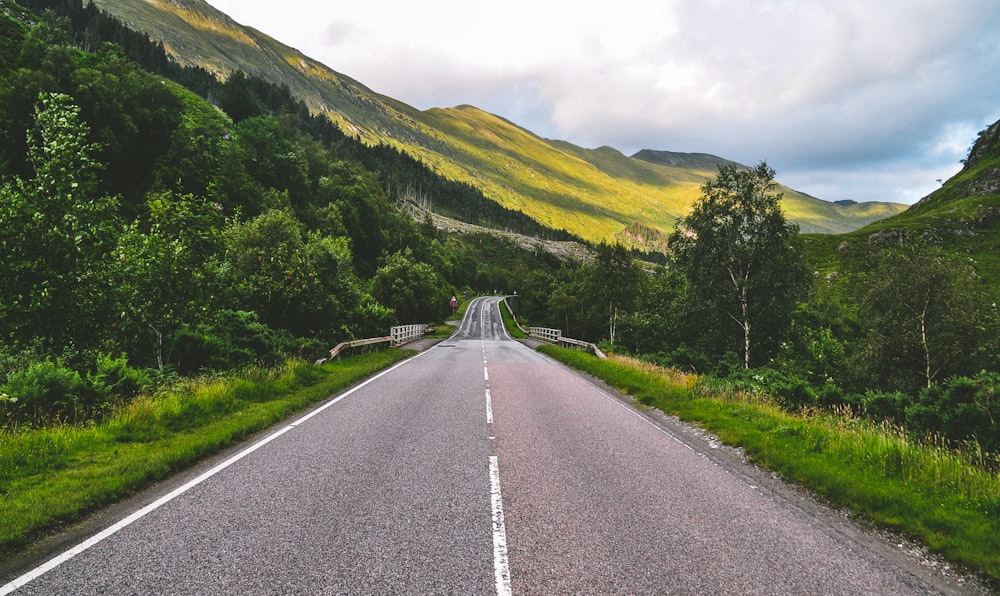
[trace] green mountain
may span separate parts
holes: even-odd
[[[409,153],[450,179],[476,186],[488,197],[506,207],[523,212],[546,226],[571,232],[592,241],[620,238],[641,244],[628,230],[638,226],[658,234],[667,233],[700,194],[700,186],[714,175],[721,158],[708,155],[642,151],[631,158],[610,147],[586,149],[561,141],[544,139],[504,119],[471,106],[421,111],[376,92],[254,29],[240,25],[202,0],[93,0],[97,6],[163,44],[168,53],[183,65],[199,66],[223,78],[236,69],[287,87],[314,112],[326,114],[346,132],[371,144],[384,143]],[[846,206],[831,203],[785,188],[784,206],[787,216],[805,232],[836,233],[853,230],[878,219],[901,212],[906,206],[889,203],[869,203]]]
[[[817,268],[829,271],[836,269],[840,253],[851,250],[853,246],[897,244],[920,240],[941,247],[952,253],[968,258],[984,281],[992,287],[1000,288],[1000,213],[1000,120],[981,132],[961,170],[938,189],[904,211],[854,231],[840,235],[809,237],[807,244],[810,248],[811,257]]]

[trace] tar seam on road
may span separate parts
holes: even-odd
[[[5,596],[20,588],[99,543],[207,480],[291,430],[372,382],[405,364],[411,362],[427,352],[423,353],[399,363],[357,385],[303,417],[260,440],[232,457],[222,462],[195,478],[81,543],[22,575],[0,588],[0,596]]]

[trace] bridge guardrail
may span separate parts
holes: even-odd
[[[413,325],[392,326],[390,330],[390,334],[393,346],[398,346],[413,340],[424,336],[427,325],[419,324]]]
[[[399,346],[418,338],[423,337],[428,325],[419,324],[415,325],[392,326],[390,330],[390,335],[382,337],[376,337],[342,342],[330,350],[328,357],[316,360],[313,364],[318,365],[338,358],[343,354],[360,347],[372,346],[385,343],[392,347]]]
[[[555,343],[561,335],[561,330],[557,329],[538,327],[529,327],[529,333],[530,337]]]
[[[386,337],[369,338],[358,340],[348,341],[340,343],[329,351],[330,356],[318,360],[313,363],[319,365],[332,360],[337,359],[344,353],[349,351],[354,348],[375,345],[383,343],[392,344],[393,336],[384,336]]]
[[[559,345],[565,347],[588,351],[602,359],[606,359],[607,357],[596,344],[562,336],[561,330],[548,328],[535,327],[531,327],[528,334],[533,338],[538,339]]]

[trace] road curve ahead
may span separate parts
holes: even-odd
[[[474,300],[455,336],[282,426],[248,447],[172,483],[87,541],[0,587],[0,594],[108,593],[497,594],[664,594],[669,593],[912,594],[954,591],[946,582],[813,505],[806,506],[759,481],[760,474],[713,454],[710,448],[635,410],[578,374],[510,339],[502,326],[496,297]]]

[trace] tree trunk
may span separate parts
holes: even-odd
[[[930,301],[928,298],[924,304],[920,315],[921,339],[924,355],[924,374],[928,388],[932,385],[933,376],[931,366],[931,359],[927,331],[927,320]]]
[[[164,369],[163,346],[163,335],[162,330],[151,324],[146,323],[154,333],[156,337],[156,343],[155,348],[157,365],[160,372]]]
[[[613,303],[609,305],[609,328],[610,342],[613,346],[615,344],[617,311]]]
[[[745,345],[744,360],[745,368],[750,370],[751,344],[751,324],[748,315],[748,306],[744,301],[743,308],[743,319],[744,341]]]

